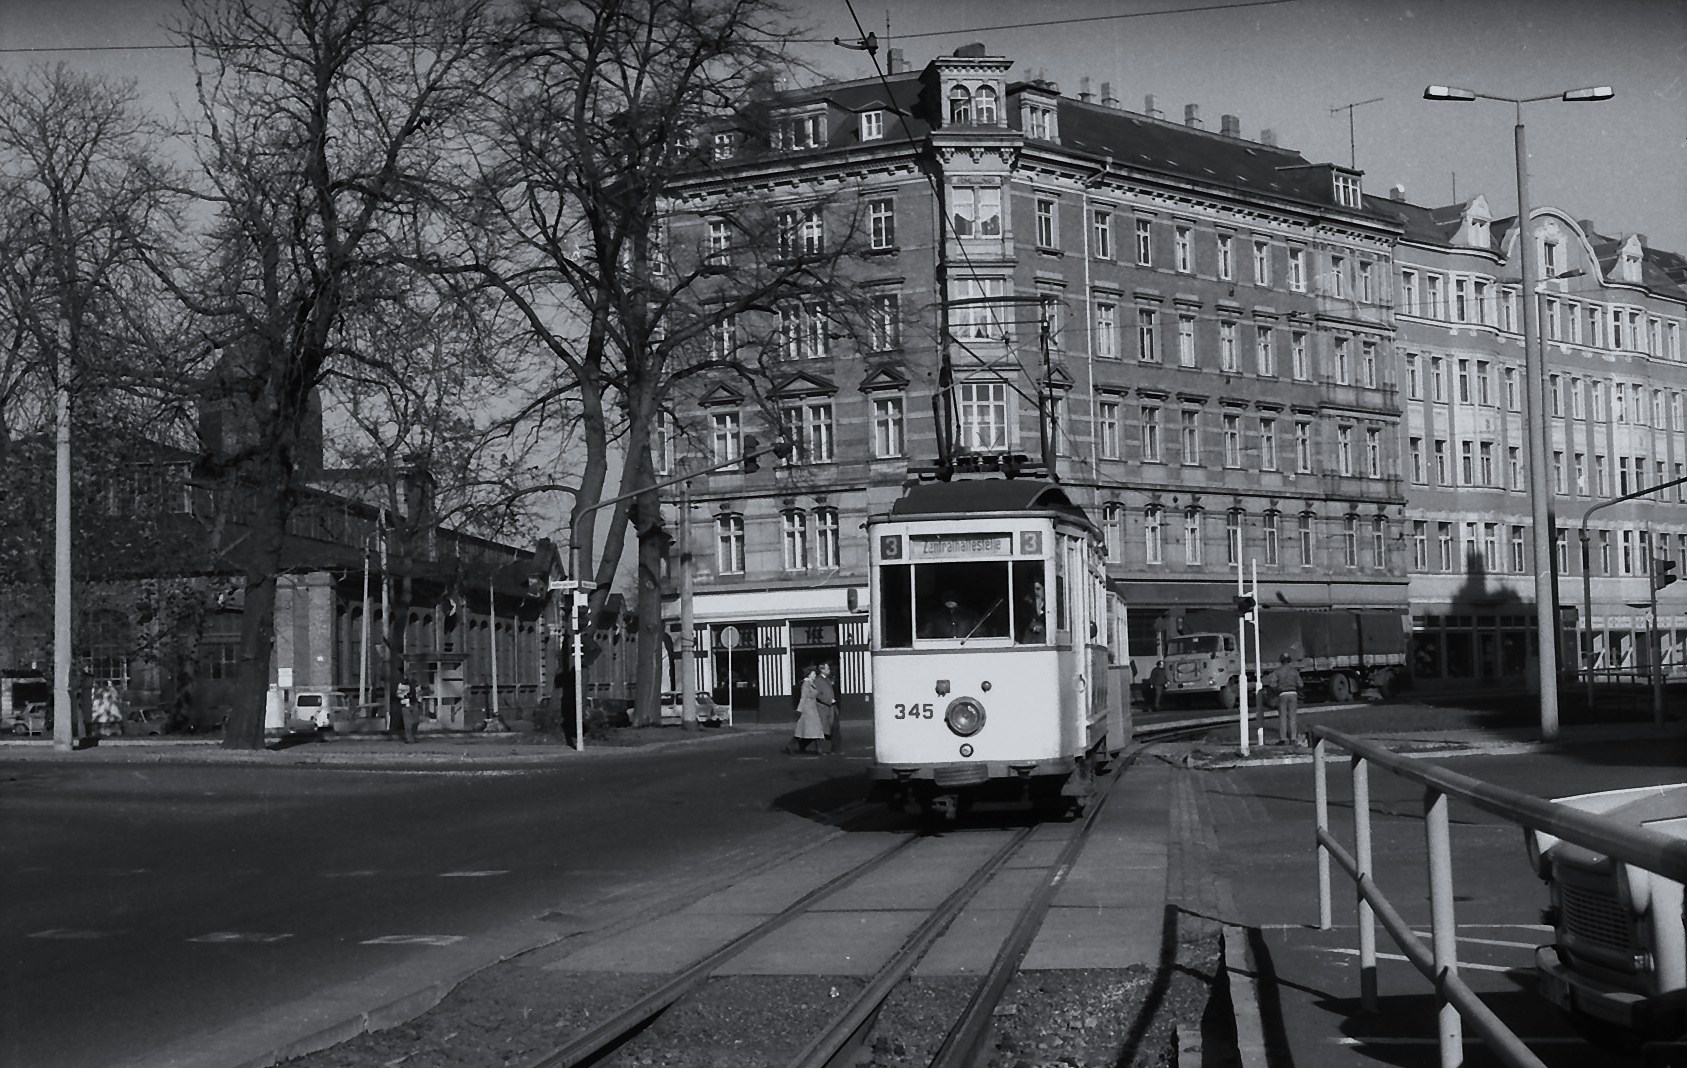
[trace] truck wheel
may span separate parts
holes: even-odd
[[[1375,686],[1381,699],[1386,700],[1394,696],[1398,691],[1398,684],[1395,673],[1391,670],[1385,670],[1378,674],[1375,681]]]
[[[1236,708],[1238,704],[1238,691],[1235,682],[1231,681],[1225,684],[1218,693],[1219,702],[1221,707],[1226,710],[1231,710]]]
[[[1338,672],[1332,676],[1329,682],[1329,690],[1332,701],[1339,703],[1344,703],[1351,700],[1353,691],[1352,681],[1347,675]]]

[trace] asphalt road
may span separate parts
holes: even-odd
[[[536,766],[290,766],[10,761],[0,754],[0,1064],[31,1068],[167,1063],[186,1050],[210,1063],[238,1063],[240,1039],[344,1014],[344,992],[383,981],[402,994],[489,951],[514,952],[521,942],[580,929],[603,911],[641,895],[659,893],[731,855],[746,838],[821,830],[811,814],[861,796],[863,757],[796,760],[777,755],[778,737],[760,732],[636,755],[585,756]],[[224,1051],[207,1044],[219,1033],[238,1037]]]

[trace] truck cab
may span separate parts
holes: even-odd
[[[1237,636],[1232,633],[1211,632],[1182,634],[1167,637],[1164,664],[1166,677],[1164,697],[1215,696],[1222,707],[1227,709],[1236,707],[1238,700],[1237,688],[1242,669],[1237,649]]]
[[[1682,884],[1538,831],[1526,831],[1526,842],[1533,869],[1549,888],[1550,902],[1543,918],[1553,928],[1555,943],[1535,950],[1540,992],[1594,1043],[1629,1049],[1647,1041],[1678,1040],[1687,1032],[1687,928],[1684,924]],[[1556,803],[1687,840],[1687,783],[1598,792],[1555,799]]]

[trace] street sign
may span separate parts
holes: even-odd
[[[587,592],[595,590],[598,586],[595,582],[583,580],[579,581],[573,580],[551,580],[548,585],[549,591],[580,591]]]
[[[720,631],[720,644],[727,650],[734,650],[741,643],[741,635],[738,629],[732,625],[727,625]]]

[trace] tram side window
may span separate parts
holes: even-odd
[[[913,641],[913,617],[911,568],[907,566],[885,566],[880,569],[880,618],[879,622],[880,644],[882,648],[909,648]]]
[[[1010,634],[1009,569],[1007,561],[920,564],[916,566],[914,582],[916,632],[920,638],[1002,638]]]
[[[1017,561],[1012,564],[1015,609],[1014,632],[1018,644],[1047,644],[1049,640],[1049,604],[1045,589],[1043,562],[1038,561]]]

